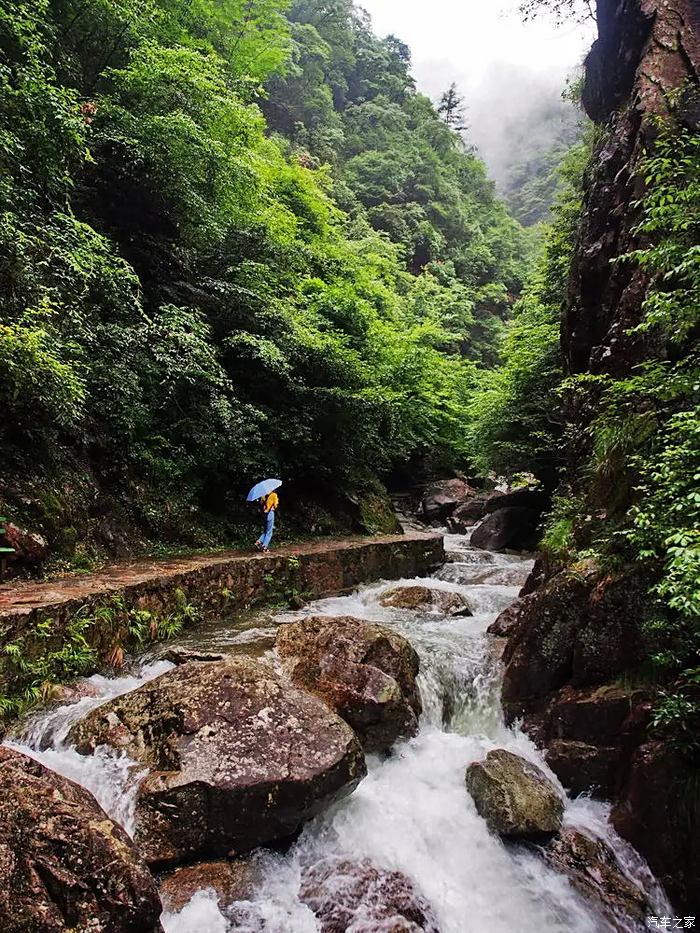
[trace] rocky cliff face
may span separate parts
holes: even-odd
[[[506,632],[504,702],[512,717],[524,717],[527,728],[548,748],[548,762],[573,792],[588,791],[614,801],[614,825],[645,855],[679,910],[697,911],[700,886],[700,809],[696,797],[697,775],[650,730],[652,699],[648,688],[640,687],[628,674],[636,672],[646,653],[643,622],[650,609],[650,580],[629,568],[605,573],[592,561],[569,567],[540,566],[538,578],[501,628]],[[645,183],[639,168],[659,129],[659,119],[671,119],[696,131],[700,128],[700,1],[691,0],[597,0],[599,37],[587,59],[584,106],[599,128],[598,143],[588,177],[583,217],[562,327],[562,346],[566,371],[626,378],[641,361],[666,359],[669,349],[652,333],[629,333],[640,321],[650,279],[640,267],[614,259],[644,245],[635,230]],[[572,429],[566,490],[582,501],[590,515],[622,514],[630,506],[632,483],[622,474],[597,487],[581,468],[590,453],[590,425],[597,413],[595,393],[572,396],[567,414]]]
[[[562,344],[566,367],[570,373],[590,372],[624,375],[639,361],[662,354],[664,349],[627,332],[638,323],[649,280],[642,270],[627,263],[614,263],[616,258],[641,245],[633,233],[639,218],[635,204],[643,193],[643,181],[637,172],[645,150],[657,135],[657,119],[672,116],[692,127],[700,126],[700,3],[696,0],[597,0],[599,36],[587,60],[583,103],[588,114],[603,130],[588,183],[581,234],[571,279],[568,305],[562,327]],[[583,414],[573,412],[575,423]]]

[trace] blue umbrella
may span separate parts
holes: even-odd
[[[250,491],[247,497],[248,502],[256,501],[258,499],[265,496],[279,488],[282,484],[282,480],[272,478],[261,482],[254,486]]]

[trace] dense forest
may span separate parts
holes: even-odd
[[[552,220],[552,208],[563,185],[561,165],[569,150],[580,142],[585,132],[585,119],[579,106],[580,86],[576,81],[558,98],[545,93],[535,99],[519,119],[510,119],[503,128],[503,153],[501,171],[503,176],[499,188],[512,215],[526,227]]]
[[[534,243],[498,200],[483,165],[428,99],[415,91],[408,49],[395,38],[376,39],[365,16],[348,0],[329,2],[138,0],[42,3],[3,3],[0,22],[2,209],[0,262],[3,302],[0,379],[5,509],[48,534],[52,547],[83,564],[95,548],[128,549],[141,540],[208,544],[235,538],[241,492],[254,476],[281,473],[298,499],[312,485],[328,502],[367,491],[409,461],[465,465],[471,452],[465,429],[467,408],[482,368],[495,364],[504,323],[523,288]]]

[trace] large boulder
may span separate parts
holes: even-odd
[[[410,880],[400,872],[379,870],[368,859],[356,862],[329,857],[303,872],[299,898],[312,910],[319,922],[321,933],[345,933],[350,930],[360,933],[440,933],[430,905],[416,890]]]
[[[136,806],[136,841],[151,866],[165,867],[186,859],[211,858],[240,853],[294,833],[305,821],[353,790],[366,771],[359,741],[348,725],[316,698],[286,682],[270,665],[241,656],[218,662],[183,664],[135,690],[98,707],[71,729],[70,738],[81,753],[89,753],[104,743],[124,752],[150,769],[140,781]]]
[[[433,610],[449,615],[460,614],[471,614],[465,600],[459,593],[436,589],[420,585],[395,587],[385,592],[379,601],[382,607],[411,610],[428,609]]]
[[[448,524],[452,531],[463,534],[480,521],[490,512],[498,508],[498,504],[505,495],[499,491],[494,491],[486,495],[478,495],[457,506],[450,518]]]
[[[350,617],[313,617],[281,626],[276,641],[277,652],[294,683],[319,697],[350,725],[359,736],[366,751],[371,752],[386,750],[399,738],[414,735],[417,731],[421,705],[416,679],[419,667],[418,656],[409,642],[402,636],[379,625]]]
[[[496,620],[491,624],[487,630],[488,634],[500,637],[508,637],[512,635],[516,629],[519,623],[521,607],[521,600],[517,600],[500,613]]]
[[[9,748],[0,747],[0,929],[5,933],[52,933],[88,930],[95,933],[155,933],[160,930],[161,905],[153,878],[127,834],[109,818],[87,790],[48,769],[33,759]]]
[[[625,780],[633,752],[646,738],[652,712],[652,705],[648,691],[637,688],[626,688],[619,685],[606,685],[598,687],[576,688],[567,685],[552,696],[542,710],[525,718],[524,726],[534,739],[547,746],[546,760],[564,786],[575,794],[591,791],[595,796],[611,799]]]
[[[541,512],[528,508],[516,507],[498,508],[487,516],[484,520],[473,532],[470,540],[474,547],[486,550],[499,551],[509,550],[531,551],[536,549],[539,541],[538,530],[541,518]]]
[[[549,743],[545,756],[547,763],[566,789],[574,795],[590,792],[594,796],[609,800],[617,789],[622,761],[622,749],[615,746],[599,746],[573,740],[556,739]]]
[[[551,506],[551,498],[544,490],[523,487],[507,493],[491,494],[486,500],[485,514],[489,514],[504,508],[526,508],[541,514]]]
[[[471,585],[480,585],[501,586],[520,589],[527,578],[528,574],[527,566],[523,561],[506,566],[500,566],[488,567],[474,575],[471,581]]]
[[[568,876],[572,884],[601,917],[601,928],[608,926],[615,930],[639,929],[640,933],[646,929],[645,918],[653,912],[642,890],[625,875],[613,851],[604,841],[587,835],[576,829],[568,827],[544,846],[537,847],[549,866]]]
[[[518,622],[512,631],[504,659],[507,665],[504,678],[502,694],[506,704],[515,704],[544,696],[566,684],[572,673],[574,649],[577,631],[584,625],[583,615],[586,610],[590,589],[583,574],[560,574],[539,590],[522,600],[518,612]]]
[[[489,751],[484,761],[471,763],[466,772],[466,784],[479,813],[486,821],[491,830],[507,837],[535,838],[552,834],[560,830],[564,809],[564,802],[557,788],[541,769],[525,759],[503,749]]]
[[[547,733],[549,738],[570,739],[603,746],[615,745],[626,751],[638,746],[646,739],[652,716],[654,693],[649,688],[627,687],[617,684],[606,684],[601,686],[576,688],[569,685],[557,692],[549,703],[546,718]]]
[[[48,543],[42,535],[24,529],[11,522],[6,524],[5,541],[0,543],[13,548],[15,552],[12,562],[13,569],[24,569],[32,571],[40,567],[47,559],[49,555],[49,548]]]
[[[530,595],[540,588],[554,572],[551,565],[552,563],[549,557],[545,554],[541,553],[537,555],[534,565],[525,582],[519,594],[521,598]]]
[[[475,495],[475,490],[471,488],[465,480],[455,479],[441,481],[433,484],[427,488],[422,501],[422,510],[424,519],[428,522],[444,520],[453,514],[457,507],[461,503]]]

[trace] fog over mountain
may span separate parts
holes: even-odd
[[[560,98],[568,77],[576,76],[593,36],[593,27],[572,24],[558,27],[545,17],[534,23],[522,23],[517,11],[519,0],[501,0],[485,3],[480,0],[436,0],[428,6],[416,0],[362,0],[379,35],[394,33],[411,47],[414,73],[419,89],[434,100],[454,81],[465,99],[468,125],[467,141],[478,149],[502,191],[507,188],[514,168],[531,152],[544,152],[561,141],[570,139],[579,115],[573,106]]]

